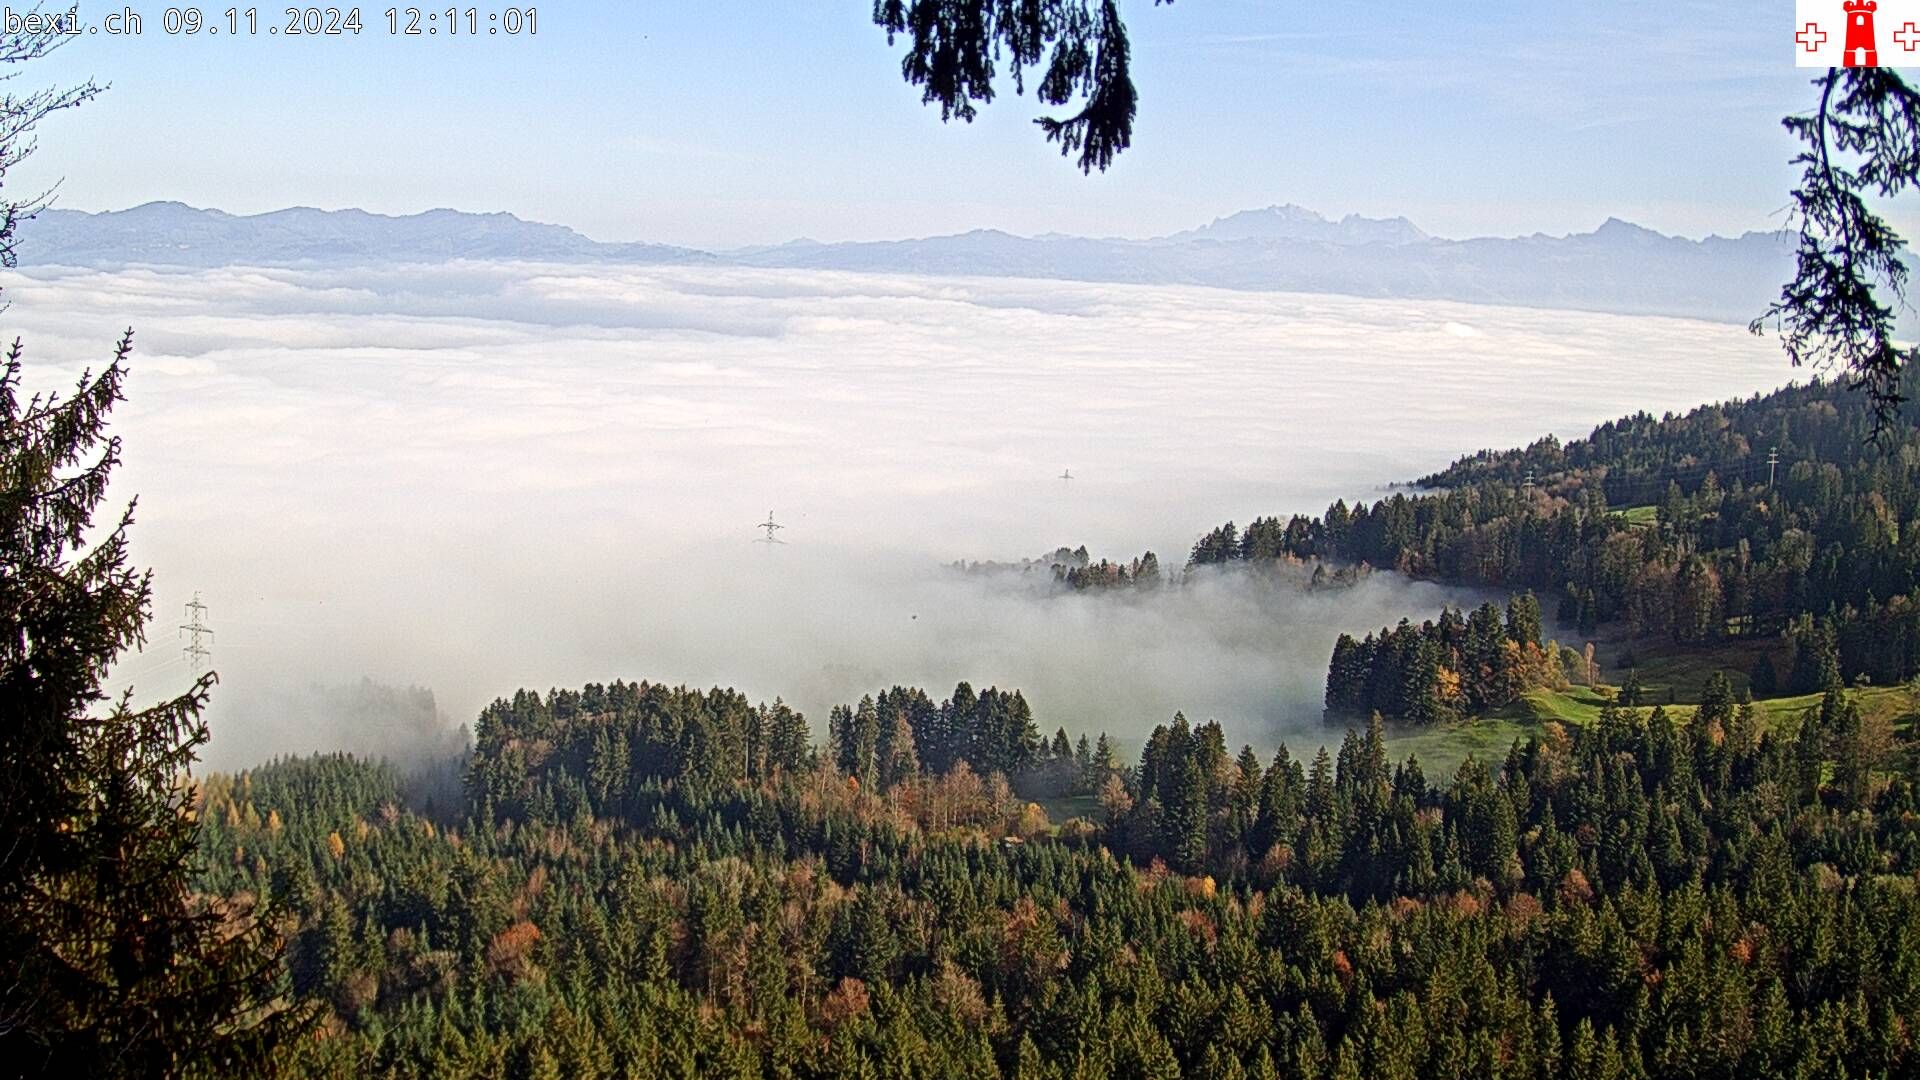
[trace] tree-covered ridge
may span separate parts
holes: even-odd
[[[1101,590],[1130,588],[1153,589],[1165,583],[1157,555],[1150,550],[1135,558],[1116,562],[1103,557],[1095,562],[1084,544],[1076,548],[1061,547],[1047,556],[1015,562],[979,561],[963,561],[952,564],[953,570],[972,575],[1045,573],[1054,586],[1073,591]]]
[[[1050,575],[1050,594],[1128,590],[1143,593],[1193,584],[1197,580],[1194,570],[1206,561],[1217,564],[1209,568],[1258,566],[1270,581],[1288,582],[1302,589],[1344,588],[1358,583],[1372,571],[1367,564],[1337,564],[1280,553],[1269,557],[1255,556],[1246,561],[1192,559],[1182,573],[1165,573],[1156,554],[1150,550],[1130,560],[1116,561],[1103,557],[1095,562],[1083,545],[1075,550],[1063,547],[1046,560],[1024,560],[1018,563],[994,562],[959,562],[953,568],[969,575],[1009,574],[1033,574],[1043,570]],[[1264,519],[1255,522],[1256,528],[1264,523]]]
[[[471,811],[481,820],[603,818],[642,820],[679,791],[710,793],[741,785],[771,784],[827,766],[857,790],[890,791],[923,779],[940,779],[971,791],[977,785],[995,806],[1014,806],[1013,820],[1024,810],[1013,789],[1038,797],[1093,794],[1107,774],[1120,770],[1107,736],[1071,743],[1064,729],[1042,738],[1023,694],[991,687],[977,692],[965,681],[938,704],[920,688],[894,687],[830,711],[825,751],[811,746],[806,718],[781,701],[756,705],[732,689],[695,690],[661,684],[615,682],[574,691],[520,691],[483,709],[476,728],[476,748],[465,777]]]
[[[1352,505],[1337,501],[1322,517],[1259,518],[1242,533],[1229,522],[1199,539],[1189,564],[1311,559],[1379,566],[1454,583],[1558,595],[1558,620],[1590,634],[1599,624],[1620,620],[1633,635],[1687,644],[1774,634],[1819,620],[1841,641],[1843,673],[1885,683],[1920,675],[1920,407],[1903,405],[1903,425],[1875,441],[1872,403],[1836,384],[1816,383],[1660,418],[1643,415],[1603,424],[1589,438],[1562,445],[1549,437],[1521,450],[1473,455],[1422,481],[1440,489]]]
[[[1870,441],[1874,419],[1870,408],[1842,384],[1818,380],[1657,417],[1645,412],[1598,424],[1588,437],[1563,444],[1549,435],[1520,450],[1479,450],[1418,481],[1422,488],[1460,489],[1491,480],[1518,487],[1531,474],[1536,484],[1552,489],[1576,480],[1583,486],[1602,485],[1612,505],[1653,504],[1676,482],[1689,495],[1700,489],[1710,471],[1724,487],[1738,478],[1750,484],[1765,483],[1769,454],[1777,451],[1783,477],[1792,463],[1872,461],[1901,457],[1897,452],[1875,452]],[[1920,413],[1904,414],[1910,427]]]
[[[498,699],[482,711],[475,728],[476,752],[468,780],[469,796],[484,818],[570,817],[579,810],[615,817],[649,787],[670,783],[706,790],[769,779],[782,770],[800,769],[811,762],[804,719],[782,703],[755,706],[734,690],[699,690],[617,681],[608,685],[591,684],[579,691],[517,691],[511,699]]]
[[[322,1076],[964,1076],[1657,1077],[1909,1074],[1920,1062],[1913,1023],[1920,1018],[1920,818],[1912,777],[1892,768],[1891,733],[1860,716],[1837,690],[1795,730],[1769,732],[1723,683],[1683,726],[1659,710],[1607,709],[1592,728],[1549,727],[1494,767],[1471,761],[1444,783],[1429,782],[1415,759],[1392,764],[1378,723],[1311,757],[1230,755],[1217,724],[1162,724],[1131,768],[1089,751],[1100,811],[1057,830],[1014,792],[1056,755],[1050,743],[1021,776],[979,775],[963,755],[940,774],[867,747],[881,716],[924,718],[954,709],[914,689],[890,690],[844,710],[826,747],[801,742],[787,765],[720,775],[653,738],[631,739],[624,798],[566,803],[568,728],[723,725],[777,712],[734,695],[629,683],[508,699],[491,707],[470,765],[474,801],[464,822],[415,814],[394,771],[339,756],[277,763],[208,782],[202,793],[209,892],[276,896],[289,912],[291,986],[331,1015],[322,1037],[292,1046],[299,1068]],[[496,787],[518,771],[520,791],[554,788],[556,797],[501,801]]]
[[[1158,558],[1154,552],[1148,551],[1141,556],[1126,562],[1112,562],[1104,558],[1097,562],[1077,567],[1054,566],[1055,580],[1076,591],[1122,588],[1153,589],[1164,583]]]

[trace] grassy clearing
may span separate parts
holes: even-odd
[[[1534,728],[1550,720],[1566,724],[1585,724],[1597,719],[1601,707],[1609,698],[1589,687],[1575,686],[1564,692],[1536,691],[1528,694],[1505,711],[1510,716]]]
[[[1438,779],[1450,774],[1469,756],[1498,765],[1514,740],[1533,736],[1548,720],[1573,726],[1596,723],[1603,704],[1616,694],[1625,669],[1604,663],[1602,674],[1614,682],[1601,690],[1577,685],[1564,692],[1535,691],[1496,714],[1434,729],[1388,729],[1388,743],[1396,760],[1416,753],[1429,777]],[[1622,643],[1603,652],[1605,658],[1632,651],[1642,682],[1645,704],[1634,711],[1644,717],[1658,703],[1679,724],[1691,719],[1706,680],[1716,671],[1726,671],[1738,697],[1747,687],[1747,672],[1762,651],[1771,651],[1777,668],[1785,675],[1785,661],[1777,641],[1733,641],[1709,648]],[[1870,716],[1885,717],[1897,733],[1908,739],[1920,737],[1920,690],[1911,685],[1851,688],[1847,696]],[[1819,706],[1821,694],[1763,699],[1755,703],[1761,722],[1770,730],[1793,730],[1808,710]]]
[[[1779,677],[1785,679],[1792,661],[1787,649],[1777,638],[1754,640],[1733,640],[1709,646],[1644,645],[1630,642],[1601,649],[1602,679],[1617,687],[1626,677],[1625,659],[1631,657],[1643,683],[1643,701],[1652,704],[1698,702],[1708,679],[1718,671],[1727,674],[1737,697],[1749,688],[1749,674],[1762,654],[1770,656]]]
[[[1498,768],[1515,739],[1524,740],[1539,730],[1538,723],[1499,716],[1468,720],[1434,729],[1388,729],[1387,740],[1390,754],[1397,763],[1410,755],[1416,755],[1429,781],[1449,777],[1469,756]]]
[[[1583,725],[1597,721],[1603,699],[1588,688],[1578,686],[1568,693],[1539,691],[1529,694],[1520,705],[1535,727],[1547,720]],[[1898,731],[1911,726],[1914,713],[1920,709],[1920,699],[1908,686],[1859,688],[1848,690],[1848,697],[1868,714],[1886,716]],[[1769,730],[1795,726],[1807,709],[1819,707],[1822,694],[1760,700],[1755,703],[1759,717]],[[1691,720],[1698,704],[1659,704],[1677,723]],[[1632,711],[1641,716],[1649,715],[1653,706],[1644,705]]]
[[[1539,732],[1547,721],[1583,726],[1597,721],[1604,698],[1587,687],[1574,687],[1570,692],[1536,691],[1496,715],[1471,719],[1434,729],[1389,729],[1387,742],[1396,762],[1415,753],[1430,780],[1450,776],[1469,755],[1497,767],[1515,739],[1523,740]],[[1916,720],[1920,720],[1920,695],[1903,686],[1850,689],[1848,697],[1870,715],[1886,716],[1897,733],[1912,739]],[[1760,719],[1769,730],[1793,730],[1808,709],[1820,706],[1821,694],[1763,700],[1755,703]],[[1677,724],[1691,720],[1697,704],[1663,706]],[[1649,705],[1632,711],[1643,718],[1653,710]]]
[[[1619,516],[1623,518],[1630,527],[1639,528],[1649,528],[1657,525],[1658,509],[1655,505],[1645,505],[1627,508],[1618,512]]]

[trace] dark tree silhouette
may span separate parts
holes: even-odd
[[[1081,108],[1072,116],[1037,118],[1047,140],[1059,144],[1063,155],[1079,154],[1077,163],[1084,173],[1108,168],[1117,154],[1129,147],[1137,100],[1131,76],[1127,30],[1114,0],[876,0],[873,16],[892,44],[898,35],[909,39],[901,70],[906,81],[923,88],[923,102],[941,105],[943,120],[973,120],[977,103],[991,103],[1000,62],[1007,62],[1016,93],[1024,93],[1029,68],[1039,72],[1036,96],[1047,105],[1064,106],[1079,100]]]
[[[1752,329],[1759,333],[1769,321],[1779,327],[1792,363],[1843,369],[1856,389],[1864,389],[1876,407],[1876,437],[1893,422],[1901,397],[1898,372],[1916,356],[1893,341],[1898,310],[1906,305],[1907,267],[1899,260],[1904,240],[1868,205],[1867,196],[1892,197],[1920,180],[1920,96],[1891,68],[1834,68],[1815,81],[1819,101],[1812,114],[1788,116],[1782,123],[1806,146],[1793,160],[1804,170],[1792,197],[1799,228],[1795,277]]]
[[[212,1067],[259,1072],[289,1015],[272,1007],[280,978],[277,943],[270,929],[240,907],[204,901],[188,889],[199,855],[193,790],[183,781],[208,731],[200,716],[214,679],[210,674],[170,701],[136,710],[129,690],[111,701],[101,686],[114,660],[143,641],[151,600],[150,576],[127,565],[131,505],[102,536],[89,536],[120,454],[119,440],[104,433],[108,415],[122,397],[130,330],[103,371],[84,375],[72,395],[20,397],[21,348],[15,343],[0,370],[0,948],[11,975],[0,987],[0,1069],[25,1075],[168,1076]]]

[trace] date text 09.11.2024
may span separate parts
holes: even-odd
[[[168,7],[162,14],[161,27],[168,35],[297,36],[358,36],[368,28],[360,8],[288,7],[280,19],[255,7],[211,11],[195,7]],[[478,8],[426,10],[415,7],[385,9],[383,19],[387,33],[393,36],[439,36],[536,35],[539,29],[536,7],[487,10]],[[137,27],[137,15],[127,20]],[[110,32],[125,33],[120,28],[110,28]]]

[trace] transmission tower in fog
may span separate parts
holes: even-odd
[[[774,513],[770,509],[767,521],[754,526],[758,530],[764,530],[766,534],[753,542],[765,544],[782,544],[786,543],[775,535],[777,531],[786,527],[774,521]]]
[[[183,651],[193,675],[197,679],[206,674],[210,667],[211,650],[209,646],[214,636],[212,629],[206,625],[207,608],[197,591],[185,608],[187,621],[180,626],[179,630],[187,636],[187,644]]]
[[[1057,478],[1064,482],[1071,482],[1074,478],[1069,469],[1064,469],[1062,474]]]

